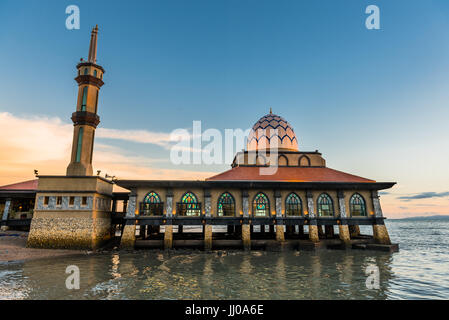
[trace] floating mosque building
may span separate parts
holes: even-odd
[[[229,170],[204,180],[110,180],[93,174],[92,166],[95,131],[100,121],[97,105],[105,71],[96,61],[98,27],[92,30],[88,59],[77,64],[78,101],[76,110],[71,116],[74,126],[71,160],[65,176],[38,176],[38,182],[26,182],[27,190],[14,190],[21,187],[13,185],[0,188],[0,198],[10,199],[3,204],[4,213],[11,207],[11,196],[21,191],[28,202],[33,194],[34,204],[33,215],[25,218],[31,222],[27,246],[50,248],[98,248],[111,241],[115,241],[123,248],[163,248],[192,247],[206,250],[224,248],[292,248],[300,249],[321,247],[364,248],[392,251],[398,248],[392,245],[384,221],[378,191],[393,187],[394,182],[379,182],[328,168],[322,154],[317,151],[299,151],[297,137],[290,123],[283,118],[270,112],[255,123],[248,136],[246,150],[236,154]],[[372,227],[372,235],[360,235],[360,225]],[[113,193],[113,183],[130,191]],[[192,232],[192,226],[197,226],[197,232]]]

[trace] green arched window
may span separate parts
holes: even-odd
[[[325,193],[322,193],[318,198],[317,202],[318,216],[323,217],[327,217],[334,216],[334,213],[333,202],[329,195]]]
[[[95,78],[96,76],[97,78],[97,70],[94,70],[93,74]]]
[[[230,193],[226,192],[220,196],[220,197],[218,201],[218,216],[235,216],[235,202],[233,197]]]
[[[181,202],[177,204],[177,214],[181,216],[200,216],[201,214],[201,203],[199,203],[195,194],[191,192],[187,192],[181,197]]]
[[[144,198],[143,202],[141,203],[140,214],[143,215],[150,216],[159,215],[163,215],[163,202],[162,202],[160,197],[156,192],[152,191],[147,194]]]
[[[84,75],[88,75],[88,68],[85,68],[84,71]]]
[[[366,206],[365,201],[361,195],[357,193],[355,193],[350,199],[350,210],[351,216],[366,216]]]
[[[285,210],[286,216],[301,216],[303,213],[302,206],[302,202],[299,196],[295,193],[290,193],[287,197],[285,203]]]
[[[83,88],[82,99],[81,111],[86,111],[87,101],[87,99],[88,87],[86,86]]]
[[[161,201],[160,197],[157,193],[153,192],[151,192],[147,194],[144,199],[144,203],[160,203]]]
[[[263,193],[258,193],[255,197],[253,201],[253,215],[257,217],[258,215],[259,217],[266,216],[270,216],[270,205],[268,197]]]

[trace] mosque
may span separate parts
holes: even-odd
[[[3,201],[3,222],[14,201],[14,195],[24,197],[29,207],[33,206],[32,215],[25,215],[22,219],[31,221],[28,242],[28,247],[61,248],[81,248],[96,249],[114,240],[123,248],[161,248],[194,247],[206,250],[232,247],[248,249],[255,248],[315,248],[319,247],[364,248],[391,251],[397,250],[397,245],[392,245],[384,221],[378,191],[391,188],[395,182],[380,182],[328,168],[322,154],[317,151],[299,151],[297,137],[291,124],[271,111],[256,122],[249,133],[246,150],[237,153],[229,170],[203,180],[111,180],[93,174],[92,166],[95,131],[100,121],[97,105],[105,71],[96,61],[98,26],[92,30],[88,59],[78,63],[76,80],[78,87],[77,107],[71,118],[74,126],[71,159],[65,176],[38,176],[38,180],[20,184],[0,188],[0,199],[9,197],[9,201]],[[360,235],[360,225],[372,227],[372,235]],[[128,192],[113,192],[113,184],[125,188]],[[193,232],[192,226],[196,226],[199,231]]]

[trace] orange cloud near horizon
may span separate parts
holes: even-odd
[[[34,178],[34,169],[39,170],[40,175],[63,175],[70,160],[73,125],[62,122],[59,118],[37,117],[21,118],[6,112],[0,112],[0,127],[5,134],[0,141],[0,150],[4,150],[0,154],[0,185],[4,185],[32,179]],[[94,169],[101,169],[103,174],[107,173],[129,179],[154,179],[158,180],[169,179],[183,179],[202,180],[217,173],[215,172],[192,171],[179,169],[168,169],[152,168],[145,164],[151,163],[152,159],[141,157],[126,156],[126,151],[116,147],[96,143],[95,148]],[[151,135],[155,135],[156,144],[168,143],[167,134],[146,132],[144,136],[147,142],[151,140]],[[119,130],[104,129],[106,138],[112,134],[116,136]],[[127,134],[127,140],[133,139]]]

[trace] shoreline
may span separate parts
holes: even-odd
[[[91,252],[83,250],[53,249],[26,248],[26,244],[28,235],[28,232],[11,230],[0,232],[0,262],[15,262],[35,260],[56,257],[64,257],[80,255],[87,255]]]

